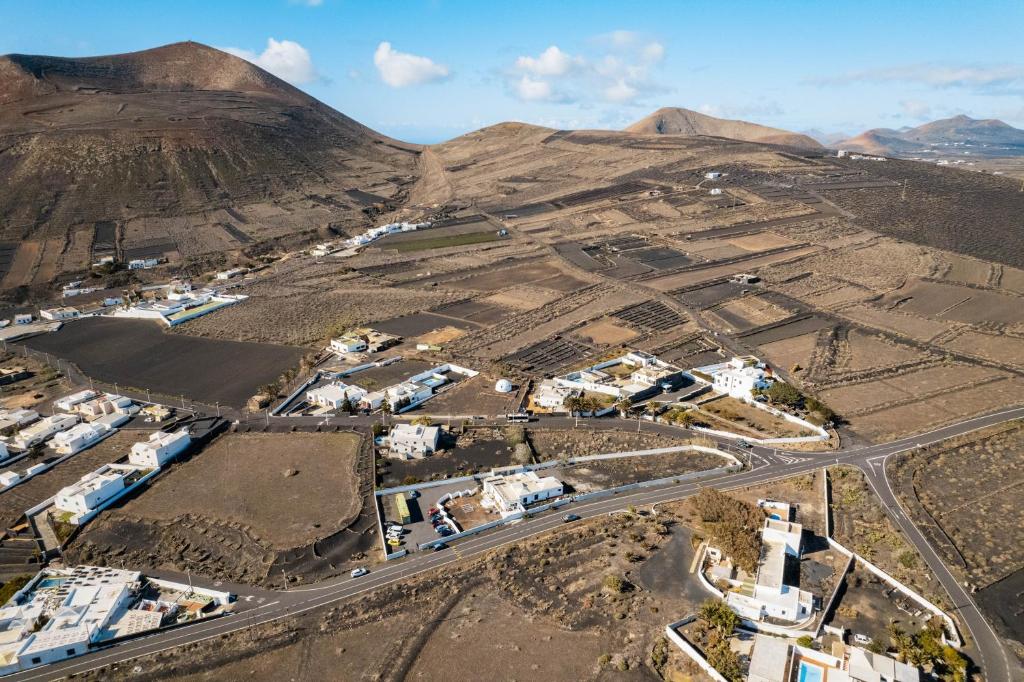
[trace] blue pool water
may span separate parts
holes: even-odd
[[[781,520],[781,519],[780,515],[774,513],[770,515],[770,519],[775,520]]]
[[[823,670],[818,666],[814,665],[810,665],[805,662],[801,662],[799,670],[799,682],[821,682],[823,678]]]
[[[39,589],[43,589],[54,588],[58,587],[65,582],[65,578],[47,578],[39,582],[37,586]]]

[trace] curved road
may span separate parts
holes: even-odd
[[[809,472],[829,464],[851,464],[862,469],[895,523],[902,529],[946,589],[977,654],[975,661],[990,682],[1013,682],[1019,672],[992,628],[902,509],[885,476],[884,463],[892,455],[1003,422],[1024,417],[1024,406],[972,419],[916,436],[853,450],[828,453],[789,452],[761,447],[751,448],[751,470],[704,479],[697,483],[681,483],[645,489],[563,507],[586,519],[633,507],[682,499],[709,485],[728,490],[754,485]],[[9,679],[21,681],[56,679],[213,638],[261,624],[285,618],[357,596],[430,571],[457,564],[501,546],[552,531],[564,525],[561,513],[536,516],[454,544],[451,550],[442,552],[419,552],[376,569],[362,578],[336,578],[317,585],[278,592],[239,587],[239,600],[235,614],[111,646],[67,661],[11,675]]]

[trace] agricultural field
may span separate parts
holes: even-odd
[[[162,325],[153,321],[98,317],[79,320],[66,324],[57,332],[34,337],[24,342],[29,347],[72,362],[84,373],[98,380],[128,388],[151,390],[154,395],[181,396],[211,405],[216,402],[241,407],[262,386],[274,381],[287,370],[297,366],[304,353],[302,349],[275,345],[199,338],[165,332]]]
[[[268,574],[281,553],[292,555],[299,549],[357,523],[364,507],[362,474],[358,468],[361,438],[353,433],[228,433],[156,479],[143,494],[117,505],[87,527],[66,552],[85,563],[115,556],[139,566],[172,566],[179,571],[190,570],[238,582],[261,583],[281,576]],[[357,534],[339,563],[362,551]]]
[[[982,603],[994,618],[1017,639],[1021,639],[1019,612],[1014,605],[1014,581],[1024,574],[1024,530],[1019,522],[1024,481],[1024,424],[1016,422],[985,430],[904,455],[890,466],[890,474],[896,490],[915,521],[950,566],[979,591]],[[952,499],[948,491],[956,489],[957,495]]]

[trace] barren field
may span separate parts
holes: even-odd
[[[228,679],[270,680],[291,679],[507,679],[509,670],[521,666],[555,680],[628,680],[683,679],[693,671],[661,641],[666,621],[695,610],[704,597],[702,590],[679,589],[678,567],[688,565],[693,551],[670,513],[652,516],[615,516],[498,550],[470,564],[383,588],[363,597],[205,643],[171,656],[155,655],[136,660],[120,668],[102,668],[87,674],[84,679],[188,680],[192,682]],[[651,656],[656,647],[667,650],[668,658]]]
[[[941,607],[948,601],[944,593],[931,577],[927,566],[903,535],[892,523],[879,504],[860,471],[851,467],[828,467],[831,490],[833,529],[833,538],[849,549],[859,554],[902,582],[909,585]]]
[[[528,429],[529,439],[539,460],[558,459],[608,453],[650,449],[688,444],[693,439],[683,436],[673,438],[658,434],[622,430],[618,431],[605,430],[591,431],[582,429],[570,430],[552,430]]]
[[[945,551],[947,562],[979,588],[986,587],[1024,568],[1024,529],[1020,522],[1024,480],[1024,426],[1018,422],[1000,426],[929,447],[919,452],[902,456],[891,468],[899,493],[922,526],[928,529],[936,546]],[[954,499],[949,496],[951,490],[958,491]]]
[[[112,508],[77,537],[68,551],[78,560],[89,562],[119,555],[139,566],[164,566],[237,581],[263,582],[281,550],[291,550],[331,535],[355,522],[363,505],[360,476],[356,470],[361,437],[351,433],[307,433],[253,434],[229,433],[156,479],[144,493]]]

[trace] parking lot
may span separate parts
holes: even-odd
[[[396,547],[389,547],[389,551],[404,550],[415,552],[420,544],[437,540],[441,537],[434,529],[430,521],[428,513],[430,509],[438,507],[437,501],[447,494],[477,488],[477,483],[470,481],[464,481],[460,483],[451,483],[423,489],[417,497],[411,497],[412,493],[406,492],[380,496],[380,504],[385,522],[402,523],[396,512],[395,494],[402,494],[408,508],[410,521],[403,525],[402,545]],[[474,508],[479,508],[479,492],[476,495],[467,499]],[[454,511],[457,519],[459,513],[466,514],[461,510],[461,506],[456,500]]]

